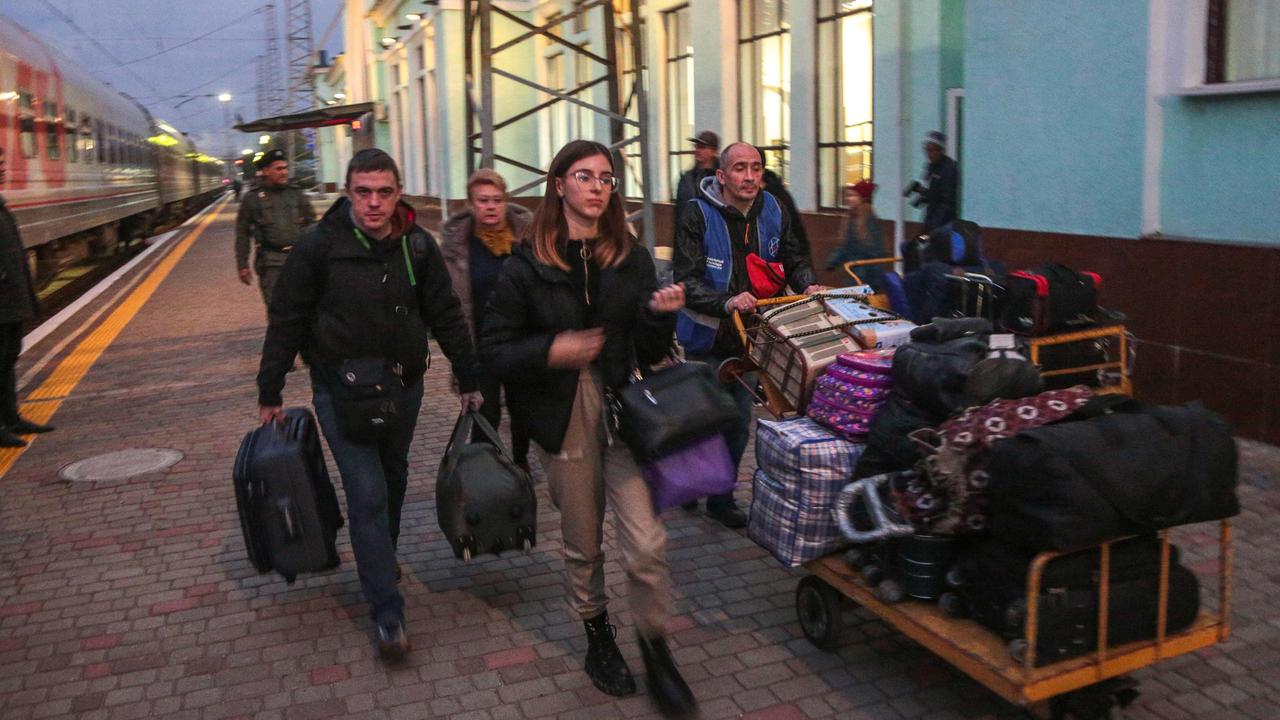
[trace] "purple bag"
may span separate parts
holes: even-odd
[[[736,482],[736,472],[723,434],[714,434],[654,460],[641,465],[642,474],[650,489],[654,509],[657,513],[707,496],[724,494],[733,490]]]
[[[815,397],[807,409],[808,416],[816,422],[848,439],[858,442],[867,435],[871,421],[874,419],[875,412],[861,412],[840,408],[819,397]]]
[[[889,375],[853,370],[837,362],[827,367],[825,374],[843,382],[870,387],[888,388],[893,386],[893,377]]]
[[[837,361],[840,365],[856,371],[885,375],[891,375],[893,358],[896,348],[867,350],[850,353],[839,354]]]

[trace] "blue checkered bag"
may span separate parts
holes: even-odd
[[[758,420],[756,439],[756,457],[758,467],[784,488],[784,497],[790,501],[811,506],[833,507],[839,491],[853,479],[854,468],[865,446],[842,438],[807,417],[780,421]]]
[[[788,499],[788,489],[761,469],[757,469],[753,481],[753,498],[750,510],[748,529],[749,538],[769,551],[785,566],[794,567],[816,558],[841,550],[851,544],[840,532],[831,504],[812,505]]]

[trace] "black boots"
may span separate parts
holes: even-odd
[[[17,422],[13,423],[8,426],[8,430],[19,435],[45,433],[53,431],[55,429],[52,425],[41,424],[19,417]]]
[[[584,621],[584,625],[589,643],[585,663],[585,670],[595,687],[607,694],[615,696],[623,696],[633,694],[636,689],[635,682],[615,642],[616,629],[608,623],[608,615],[605,611],[598,616]]]
[[[662,715],[668,718],[681,718],[692,714],[696,708],[696,702],[689,688],[676,667],[665,639],[661,637],[647,638],[641,633],[638,638],[648,679],[649,692]]]

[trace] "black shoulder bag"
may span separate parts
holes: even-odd
[[[384,354],[380,356],[367,356],[342,360],[336,367],[336,376],[332,388],[335,411],[340,429],[344,436],[353,441],[369,443],[376,442],[386,437],[404,422],[412,422],[413,418],[402,417],[400,408],[407,389],[402,365],[394,360],[389,346],[384,346]],[[417,292],[417,282],[407,235],[401,237],[401,245],[411,287]],[[372,250],[363,233],[357,228],[355,232],[357,238],[368,249]],[[393,308],[389,315],[394,318],[398,317]],[[415,243],[414,256],[420,255]]]
[[[633,374],[634,381],[613,391],[612,404],[619,435],[640,461],[649,461],[731,427],[738,419],[737,407],[731,395],[722,388],[709,365],[699,362],[686,362],[677,358],[678,362],[643,376],[637,367]]]

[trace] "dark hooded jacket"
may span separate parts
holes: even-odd
[[[477,367],[472,340],[435,238],[414,223],[413,209],[402,200],[392,220],[392,234],[385,240],[371,240],[367,249],[356,235],[349,201],[341,197],[318,223],[306,232],[288,256],[268,309],[268,326],[258,378],[260,405],[279,406],[286,374],[299,351],[312,368],[312,378],[328,384],[330,371],[343,360],[380,355],[403,366],[405,379],[414,380],[427,370],[430,337],[434,335],[452,366],[462,393],[477,389]],[[416,286],[411,284],[410,267]]]
[[[587,308],[575,292],[567,272],[538,262],[528,244],[515,246],[487,306],[480,336],[480,354],[485,370],[504,382],[514,429],[521,429],[549,453],[558,453],[570,420],[579,376],[579,370],[550,368],[547,363],[551,344],[557,332],[601,327],[606,335],[604,345],[596,361],[607,389],[623,385],[635,363],[653,364],[661,360],[671,346],[676,316],[671,313],[652,313],[647,304],[657,285],[654,262],[644,247],[635,247],[620,265],[600,270],[598,303],[594,308],[594,324],[588,322]]]
[[[21,323],[32,319],[35,315],[38,304],[25,252],[15,218],[5,205],[4,199],[0,196],[0,324]]]
[[[699,197],[718,210],[726,222],[733,252],[732,270],[727,291],[717,290],[706,278],[705,220],[702,213],[693,208],[685,213],[676,231],[674,246],[673,275],[675,282],[685,284],[686,306],[696,312],[723,319],[711,353],[722,356],[737,356],[743,351],[725,304],[731,297],[751,289],[747,271],[747,254],[759,252],[759,232],[757,219],[763,207],[763,193],[758,195],[745,216],[723,199],[720,184],[714,176],[702,179]],[[816,282],[807,247],[795,232],[792,217],[783,205],[781,241],[777,260],[783,264],[787,284],[797,293]]]

